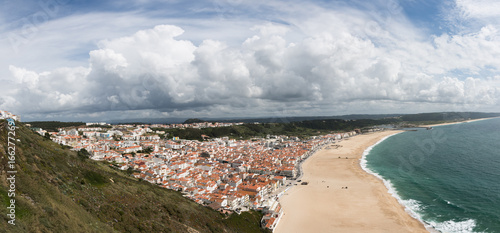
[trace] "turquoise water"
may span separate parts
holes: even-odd
[[[404,132],[387,138],[365,152],[365,157],[362,161],[363,167],[383,179],[390,192],[403,204],[407,207],[407,211],[427,225],[428,229],[432,228],[442,232],[500,232],[500,119],[490,119],[481,121],[436,127],[433,129]]]

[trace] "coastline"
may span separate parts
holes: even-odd
[[[467,120],[454,122],[450,122],[437,124],[424,125],[420,125],[420,127],[433,127],[440,126],[451,125],[465,123],[473,122],[478,121],[487,120],[491,119],[500,118],[500,117],[491,117],[489,118],[482,118]]]
[[[384,131],[359,135],[335,144],[341,146],[335,149],[325,148],[315,153],[302,164],[302,181],[310,182],[307,186],[298,184],[290,189],[279,199],[284,212],[274,232],[400,232],[428,232],[423,223],[412,217],[398,201],[389,192],[383,181],[362,168],[360,161],[363,157],[364,152],[385,138],[398,133],[402,131]]]

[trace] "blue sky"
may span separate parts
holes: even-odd
[[[144,117],[238,117],[328,115],[363,113],[409,113],[439,111],[499,111],[500,91],[500,14],[495,11],[500,4],[490,0],[457,0],[435,1],[428,0],[326,1],[262,1],[225,0],[203,1],[150,0],[104,1],[60,0],[23,0],[6,2],[0,10],[0,52],[8,55],[0,58],[0,108],[19,114],[26,120],[107,120]]]

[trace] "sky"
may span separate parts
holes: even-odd
[[[21,0],[4,2],[0,12],[0,108],[21,116],[23,120],[106,121],[135,118],[223,118],[303,116],[327,116],[353,114],[415,113],[445,111],[467,111],[500,112],[500,10],[500,1],[486,0],[385,0],[363,1],[291,0],[285,1],[265,0],[216,0],[210,1],[144,0],[103,1],[99,0]]]

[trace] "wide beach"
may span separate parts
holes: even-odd
[[[410,216],[395,198],[391,196],[381,180],[363,170],[360,165],[360,159],[365,150],[387,136],[394,134],[400,131],[383,131],[374,133],[359,135],[335,144],[338,148],[328,147],[316,153],[303,163],[303,172],[302,181],[308,182],[307,186],[299,184],[286,192],[280,199],[284,214],[274,232],[280,233],[303,232],[428,232],[422,223]]]
[[[464,123],[468,123],[478,121],[486,120],[495,118],[499,118],[497,117],[493,117],[489,118],[483,118],[467,120],[454,122],[449,122],[436,124],[422,125],[419,127],[432,127],[439,126],[450,125]]]

